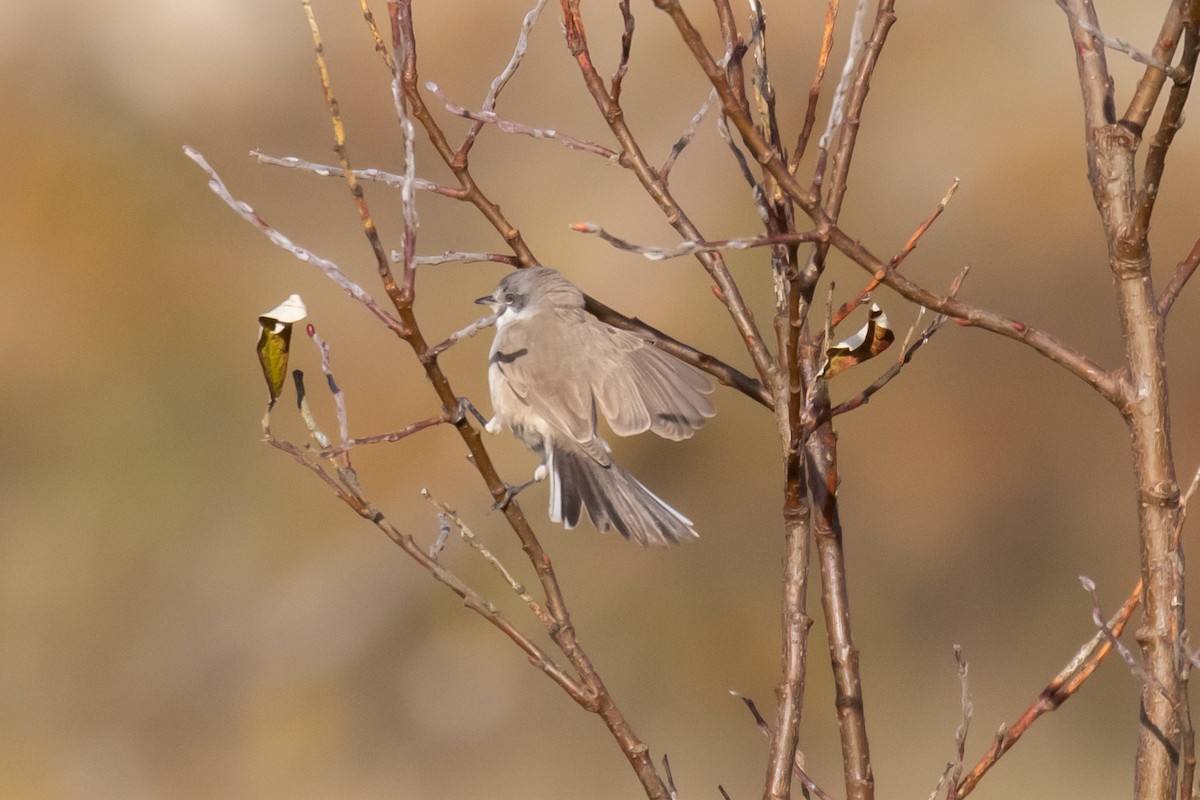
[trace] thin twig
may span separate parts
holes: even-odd
[[[554,141],[567,148],[594,154],[616,164],[620,159],[620,153],[594,142],[578,139],[562,133],[554,129],[538,128],[501,118],[491,110],[472,111],[454,102],[445,96],[437,84],[431,81],[426,83],[425,87],[442,101],[446,110],[453,114],[476,122],[479,127],[488,124],[494,125],[501,132]]]
[[[616,113],[619,106],[610,95],[591,58],[580,8],[580,0],[561,0],[567,48],[575,59],[587,87],[610,129],[620,144],[624,158],[646,191],[659,206],[670,223],[685,240],[698,241],[704,238],[676,200],[659,174],[648,162],[622,114]],[[774,382],[772,359],[761,333],[721,255],[716,252],[700,252],[697,257],[719,289],[725,305],[749,353],[760,380],[768,386]]]
[[[344,177],[344,171],[337,166],[318,163],[292,156],[280,157],[273,156],[252,149],[249,154],[264,164],[309,172],[322,177]],[[352,170],[355,178],[361,181],[379,182],[393,188],[402,188],[406,181],[406,176],[374,168]],[[462,199],[463,195],[462,190],[449,187],[426,180],[417,178],[411,182],[414,188],[434,193],[454,199]]]
[[[430,266],[451,263],[500,263],[516,268],[520,266],[519,260],[515,256],[498,253],[445,251],[441,254],[429,256],[417,256],[413,258],[413,263],[417,266]],[[395,260],[400,260],[404,255],[398,251],[393,251],[391,257]]]
[[[1097,632],[1041,691],[1034,700],[1011,726],[1003,723],[998,729],[991,746],[949,796],[953,800],[961,800],[971,793],[986,774],[1020,739],[1038,718],[1056,709],[1077,693],[1112,650],[1112,645],[1104,634]],[[1105,627],[1113,637],[1120,636],[1140,602],[1143,583],[1139,580],[1121,607],[1107,622]]]
[[[513,53],[505,66],[491,83],[481,106],[484,113],[494,112],[499,95],[517,71],[527,51],[529,36],[548,0],[537,0],[536,5],[524,17]],[[468,154],[472,148],[478,134],[483,127],[484,121],[477,119],[466,135],[455,156],[455,160],[464,164]]]
[[[667,181],[671,170],[682,152],[693,139],[698,129],[699,124],[703,119],[716,99],[716,90],[710,90],[709,95],[689,121],[680,136],[676,141],[664,163],[658,170],[659,174],[663,181]]]
[[[816,110],[820,95],[820,90],[825,74],[829,56],[834,42],[834,31],[841,0],[827,0],[826,13],[817,65],[809,92],[805,116],[789,166],[790,172],[795,172],[806,151],[816,117]]]
[[[956,644],[953,649],[958,668],[958,675],[960,683],[961,711],[961,718],[960,723],[955,733],[955,755],[950,786],[957,786],[961,778],[964,762],[966,744],[970,723],[973,716],[973,703],[970,695],[968,677],[968,664],[962,655],[961,646]]]
[[[935,209],[917,227],[901,249],[889,262],[888,270],[898,269],[902,262],[916,247],[919,241],[943,212],[959,187],[961,181],[956,177]],[[874,276],[860,292],[857,297],[840,307],[834,316],[835,327],[860,305],[869,300],[872,294],[882,281],[882,276]]]
[[[1174,52],[1181,29],[1184,36],[1184,48],[1177,71],[1181,76],[1175,78],[1156,132],[1150,138],[1138,193],[1137,224],[1143,230],[1149,230],[1150,220],[1162,181],[1167,154],[1176,134],[1183,125],[1184,112],[1200,51],[1200,5],[1189,3],[1187,13],[1190,17],[1185,24],[1183,2],[1172,3],[1154,49],[1167,58]],[[1149,117],[1149,110],[1156,101],[1163,83],[1163,73],[1148,69],[1139,83],[1124,119],[1142,128]]]
[[[344,124],[337,99],[333,91],[319,28],[310,0],[300,0],[309,25],[323,94],[325,98],[334,139],[334,149],[347,185],[359,214],[363,231],[375,257],[378,271],[386,292],[396,305],[400,302],[400,290],[393,279],[386,252],[379,238],[368,209],[363,191],[350,166]],[[411,193],[411,175],[407,172],[414,167],[410,159],[406,166],[406,187],[401,191]]]
[[[752,716],[758,729],[769,738],[773,735],[769,724],[762,715],[753,699],[737,691],[730,690],[729,694],[741,700]],[[829,794],[813,781],[797,758],[793,766],[793,774],[801,780],[804,790],[811,793],[821,800],[832,800]]]
[[[423,359],[433,359],[462,339],[473,337],[482,330],[489,327],[495,323],[498,314],[492,314],[477,320],[460,330],[453,333],[444,341],[425,350],[423,354]]]
[[[1187,257],[1177,265],[1171,277],[1159,296],[1157,302],[1158,315],[1162,318],[1166,317],[1175,301],[1200,264],[1200,239],[1197,239]]]
[[[741,250],[783,244],[809,242],[817,240],[820,236],[814,232],[803,232],[791,234],[763,234],[747,237],[739,237],[721,240],[683,241],[671,248],[642,245],[637,244],[611,234],[601,226],[591,223],[575,223],[570,226],[573,231],[597,236],[618,249],[639,254],[648,260],[659,261],[700,253],[724,250]]]
[[[1141,50],[1122,37],[1107,35],[1099,26],[1084,18],[1075,14],[1070,8],[1065,0],[1056,0],[1056,4],[1066,13],[1073,18],[1079,29],[1097,38],[1108,49],[1125,54],[1134,61],[1164,73],[1173,80],[1180,80],[1181,76],[1178,70],[1162,59]]]
[[[539,619],[544,625],[552,626],[554,621],[547,611],[535,600],[522,583],[515,578],[512,573],[471,530],[458,515],[456,511],[437,499],[436,500],[427,489],[422,488],[419,493],[437,508],[441,516],[458,529],[461,537],[490,565],[498,572],[513,591]]]
[[[202,154],[193,148],[185,145],[182,151],[209,176],[208,186],[225,204],[246,221],[259,230],[274,244],[290,253],[300,261],[313,265],[332,280],[348,294],[365,307],[391,330],[402,336],[406,328],[401,321],[384,310],[370,294],[347,276],[335,262],[324,258],[299,245],[268,223],[247,203],[234,198],[219,175],[208,163]]]
[[[398,430],[360,437],[348,437],[341,447],[329,448],[313,454],[319,457],[325,458],[338,456],[357,447],[386,443],[395,443],[424,430],[444,424],[454,421],[451,415],[444,412],[432,417],[412,423]]]
[[[633,35],[635,30],[635,19],[632,13],[629,0],[619,0],[618,6],[622,16],[624,26],[621,41],[621,50],[618,65],[610,83],[610,93],[614,103],[619,103],[624,79],[627,73],[631,52]]]

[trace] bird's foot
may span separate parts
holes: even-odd
[[[458,423],[464,418],[468,412],[477,419],[479,423],[487,429],[489,422],[473,403],[470,399],[464,396],[459,396],[457,401],[453,416],[450,421],[453,423]]]
[[[540,480],[537,476],[535,471],[535,477],[531,480],[517,486],[509,484],[504,484],[504,492],[500,499],[496,500],[493,505],[493,510],[505,510],[509,505],[520,493]]]

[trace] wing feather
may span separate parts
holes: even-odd
[[[597,367],[591,374],[591,387],[600,410],[617,435],[628,436],[649,430],[672,441],[688,438],[716,413],[709,397],[714,388],[702,372],[664,352],[635,334],[596,321],[588,329],[592,331],[589,350],[598,354],[592,361]]]

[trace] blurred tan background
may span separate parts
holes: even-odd
[[[0,415],[6,452],[0,489],[0,798],[606,798],[639,796],[639,788],[603,727],[525,663],[517,651],[284,455],[258,442],[264,391],[252,353],[257,314],[299,291],[332,352],[355,435],[386,431],[438,411],[409,352],[333,286],[240,221],[213,196],[180,145],[193,144],[267,220],[374,289],[372,260],[341,182],[254,164],[248,150],[330,161],[332,140],[299,4],[98,2],[0,4],[4,159],[0,160]],[[1061,370],[1012,343],[951,325],[870,405],[838,421],[848,562],[880,796],[926,797],[951,754],[960,701],[951,645],[964,645],[976,711],[967,754],[973,761],[1093,631],[1078,574],[1093,576],[1111,609],[1137,579],[1128,440],[1117,414]],[[1065,20],[1053,3],[985,4],[929,0],[904,4],[874,80],[842,222],[879,255],[894,253],[958,175],[963,187],[904,269],[933,288],[972,265],[963,296],[1053,331],[1108,366],[1122,350],[1101,234],[1085,179],[1080,105]],[[699,523],[699,543],[649,552],[586,528],[567,533],[544,521],[545,487],[522,497],[560,571],[583,643],[656,758],[668,752],[682,798],[757,795],[766,745],[731,688],[770,708],[778,666],[779,458],[771,417],[739,394],[718,391],[719,417],[692,442],[618,441],[617,453],[629,468]],[[698,265],[686,258],[655,265],[567,229],[588,220],[642,243],[668,246],[677,240],[631,176],[586,154],[485,129],[471,159],[475,175],[547,264],[559,266],[600,299],[750,368]],[[1080,696],[1038,724],[976,793],[979,798],[1129,795],[1138,688],[1123,664],[1109,663]],[[521,558],[450,430],[359,453],[367,488],[393,520],[425,542],[436,536],[435,513],[417,494],[424,485],[451,505],[515,568]],[[472,108],[509,55],[528,2],[416,2],[421,75]],[[385,73],[354,3],[316,3],[357,167],[402,168]],[[625,93],[628,120],[653,161],[660,162],[707,91],[660,12],[636,1],[638,28]],[[529,58],[499,103],[504,117],[609,143],[563,44],[553,2],[532,36]],[[673,186],[709,238],[753,234],[757,218],[710,116],[672,174]],[[823,3],[769,6],[774,83],[792,140],[811,78]],[[1152,235],[1159,285],[1197,236],[1198,139],[1186,126],[1172,152]],[[1174,307],[1169,335],[1177,465],[1185,482],[1199,461],[1196,287]],[[468,323],[504,268],[471,264],[422,271],[419,310],[430,340]],[[835,797],[842,793],[822,624],[813,629],[803,743],[810,771]],[[420,251],[504,249],[501,240],[466,206],[422,195]],[[486,334],[442,359],[457,389],[486,407]],[[1104,27],[1148,49],[1160,20],[1141,3],[1100,3]],[[534,631],[493,572],[455,540],[444,561]],[[620,31],[616,3],[584,4],[600,72],[612,74]],[[765,252],[730,256],[765,329],[772,304]],[[523,480],[535,459],[508,437],[492,445],[508,479]],[[398,202],[375,186],[369,193],[385,243],[398,244]],[[865,365],[836,380],[835,393],[848,397],[882,369]],[[894,294],[877,296],[902,332],[916,316]],[[278,432],[301,440],[288,391],[275,419]],[[1139,70],[1112,54],[1121,106]],[[835,258],[839,300],[864,279]],[[316,376],[314,349],[299,336],[294,364]],[[845,8],[827,96],[839,69],[852,8]],[[447,180],[422,145],[419,174]],[[454,139],[466,125],[439,111]],[[689,4],[711,30],[707,3]]]

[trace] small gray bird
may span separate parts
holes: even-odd
[[[495,416],[484,427],[493,435],[506,426],[542,459],[533,479],[550,478],[549,518],[571,529],[577,524],[585,507],[594,525],[603,532],[614,526],[622,535],[643,545],[672,543],[697,536],[690,520],[668,505],[612,460],[608,444],[597,435],[597,410],[603,415],[614,432],[625,437],[649,430],[675,442],[690,437],[716,412],[708,397],[713,388],[702,372],[672,357],[638,335],[607,325],[585,311],[583,293],[557,271],[547,268],[525,268],[505,276],[492,294],[476,300],[497,310],[496,331],[489,358],[489,388]]]

